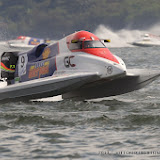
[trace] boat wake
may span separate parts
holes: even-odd
[[[107,46],[110,47],[132,47],[131,43],[141,38],[144,34],[148,33],[159,36],[159,30],[160,24],[155,24],[150,28],[143,30],[139,30],[123,29],[116,31],[115,31],[108,27],[103,25],[99,25],[97,29],[93,33],[102,39],[110,39],[111,41],[111,43],[108,43]]]

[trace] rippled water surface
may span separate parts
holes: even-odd
[[[52,101],[37,101],[25,103],[21,102],[0,104],[0,159],[4,159],[8,160],[13,159],[19,160],[26,159],[90,159],[116,159],[133,160],[142,159],[144,160],[159,159],[160,155],[160,79],[158,79],[143,89],[119,96],[106,98],[100,100],[83,102],[82,100],[77,102],[70,100],[56,102]],[[154,47],[143,48],[137,47],[131,47],[129,48],[115,48],[109,49],[114,53],[122,58],[125,62],[128,68],[139,68],[160,69],[160,47]]]

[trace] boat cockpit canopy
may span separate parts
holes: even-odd
[[[69,49],[72,50],[78,50],[82,49],[97,48],[106,48],[105,44],[103,43],[99,40],[93,40],[95,41],[91,40],[93,41],[79,41],[71,43],[70,42]]]
[[[106,47],[101,41],[97,40],[98,41],[84,41],[84,48],[106,48]]]

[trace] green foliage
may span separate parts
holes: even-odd
[[[64,34],[68,34],[73,32],[77,30],[87,30],[94,31],[99,24],[103,24],[110,27],[114,29],[120,29],[128,26],[129,25],[135,28],[138,28],[152,25],[154,23],[159,22],[160,16],[160,0],[99,0],[101,1],[93,0],[33,0],[28,0],[24,1],[20,0],[0,0],[0,23],[5,25],[4,27],[8,26],[8,31],[14,35],[29,35],[42,37],[57,38],[61,38]],[[2,24],[0,27],[3,27]]]

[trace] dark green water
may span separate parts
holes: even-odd
[[[143,160],[159,159],[160,155],[160,79],[158,79],[143,89],[119,96],[106,98],[98,101],[93,101],[85,102],[81,101],[77,102],[71,100],[56,102],[32,102],[26,103],[22,102],[12,103],[0,104],[0,159],[4,160],[17,159],[15,160],[46,159],[80,159],[93,160],[106,159]],[[160,47],[143,48],[137,47],[133,47],[131,48],[115,48],[109,49],[115,54],[123,58],[128,68],[139,68],[160,69]]]

